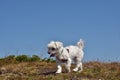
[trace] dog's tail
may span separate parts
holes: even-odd
[[[83,49],[84,47],[84,42],[81,38],[79,42],[77,42],[77,44],[78,48]]]

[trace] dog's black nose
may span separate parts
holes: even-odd
[[[50,54],[49,50],[48,53],[49,54]]]

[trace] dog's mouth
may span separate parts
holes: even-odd
[[[54,57],[55,55],[56,54],[51,54],[50,57]]]

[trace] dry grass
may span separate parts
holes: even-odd
[[[51,62],[48,63],[44,61],[39,61],[37,62],[27,62],[15,63],[3,65],[0,66],[0,80],[120,80],[120,63],[116,62],[109,63],[97,62],[93,61],[95,62],[88,62],[84,63],[84,68],[83,72],[79,73],[75,72],[68,73],[64,73],[67,71],[63,70],[63,73],[59,74],[55,74],[56,68],[56,66],[54,62],[51,63]],[[72,69],[74,66],[73,64]]]

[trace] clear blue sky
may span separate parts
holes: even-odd
[[[76,43],[81,38],[85,40],[85,55],[84,60],[87,61],[92,60],[96,60],[98,59],[102,61],[120,61],[120,0],[0,0],[0,57],[4,57],[11,54],[17,54],[15,55],[24,54],[31,55],[36,54],[40,56],[47,57],[48,57],[47,50],[47,44],[52,40],[56,40],[64,42],[64,46],[77,44]]]

